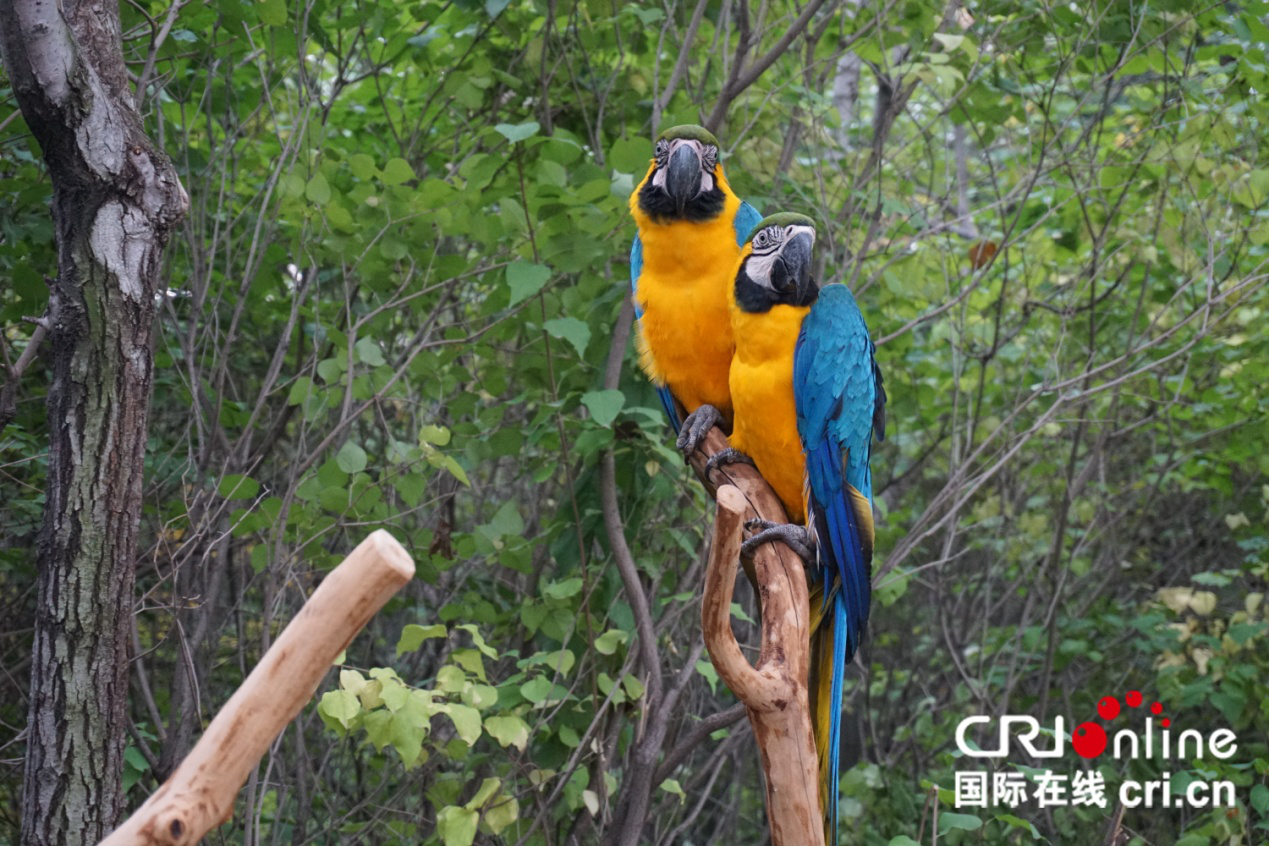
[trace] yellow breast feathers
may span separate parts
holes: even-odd
[[[730,388],[734,411],[734,426],[730,441],[732,446],[753,458],[758,469],[782,501],[792,522],[804,523],[806,514],[804,496],[805,459],[797,427],[793,383],[794,352],[803,319],[810,308],[779,304],[762,314],[748,314],[733,304],[730,309],[736,349],[730,372]]]
[[[713,405],[729,420],[732,407],[727,379],[733,350],[729,312],[730,288],[740,252],[733,224],[740,202],[728,185],[719,164],[715,178],[726,199],[722,211],[713,221],[654,223],[638,206],[639,188],[631,195],[630,209],[636,221],[643,247],[643,268],[637,282],[636,302],[643,313],[639,323],[638,345],[642,369],[657,385],[667,385],[688,414],[703,404]],[[650,168],[645,182],[655,169]]]

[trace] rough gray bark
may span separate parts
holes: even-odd
[[[51,382],[48,395],[50,444],[44,520],[37,552],[39,574],[22,813],[22,846],[96,843],[115,825],[124,806],[120,785],[125,744],[128,649],[143,465],[152,377],[152,329],[162,250],[170,230],[186,212],[189,201],[169,160],[145,137],[122,60],[118,6],[77,0],[0,0],[0,52],[24,117],[42,151],[51,176],[58,265],[46,319]]]
[[[849,134],[855,120],[860,88],[862,61],[856,53],[849,51],[841,56],[837,63],[832,94],[832,101],[839,114],[840,122],[836,138],[840,147],[845,150],[850,148]]]
[[[832,94],[832,102],[840,117],[840,124],[835,137],[841,150],[850,150],[850,131],[855,122],[860,89],[861,73],[863,61],[854,51],[849,49],[841,55],[836,64]],[[845,0],[843,6],[844,15],[854,16],[858,14],[861,0]]]

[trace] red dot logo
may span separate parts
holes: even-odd
[[[1126,701],[1129,707],[1136,708],[1140,706],[1143,701],[1143,697],[1140,691],[1132,690],[1127,693],[1126,697]]]
[[[1097,706],[1098,715],[1105,720],[1110,721],[1116,718],[1120,712],[1120,705],[1117,698],[1110,696],[1106,696],[1101,699]]]
[[[1098,724],[1091,722],[1084,722],[1074,729],[1072,735],[1072,744],[1077,754],[1087,759],[1093,758],[1101,754],[1107,746],[1107,737],[1105,732]]]
[[[1154,702],[1150,707],[1151,713],[1157,716],[1161,714],[1163,709],[1162,705],[1158,702]]]
[[[1168,728],[1171,724],[1171,719],[1165,718],[1160,722],[1164,728]]]

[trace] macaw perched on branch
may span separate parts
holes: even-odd
[[[641,367],[655,385],[682,451],[690,454],[715,422],[730,423],[732,411],[728,374],[734,349],[728,314],[729,290],[742,243],[761,215],[735,195],[725,179],[716,138],[701,126],[685,125],[668,128],[658,138],[648,172],[630,198],[630,209],[639,230],[631,250],[631,280],[638,324],[638,344]]]
[[[759,544],[778,539],[787,542],[811,567],[812,650],[810,687],[827,842],[836,843],[843,682],[845,669],[860,644],[869,613],[874,532],[869,461],[872,435],[884,440],[886,394],[867,328],[850,290],[840,283],[819,288],[811,275],[815,227],[810,217],[784,213],[765,217],[751,232],[733,277],[731,319],[736,349],[730,372],[730,390],[734,411],[732,449],[715,455],[707,467],[738,460],[753,463],[779,496],[795,526],[754,521],[748,528],[762,530],[745,541],[741,554],[750,555]]]

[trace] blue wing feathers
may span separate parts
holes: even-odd
[[[637,301],[638,279],[642,272],[643,258],[643,250],[641,240],[637,232],[632,245],[630,257],[631,273],[631,294],[635,309],[636,320],[642,317],[642,310]]]
[[[834,838],[838,828],[837,795],[840,773],[841,700],[845,668],[860,645],[869,614],[871,594],[872,523],[869,460],[872,435],[884,436],[885,394],[866,325],[850,291],[842,285],[825,286],[803,323],[794,356],[794,389],[799,433],[805,454],[808,497],[808,520],[818,539],[820,576],[824,581],[825,601],[833,604],[825,619],[832,621],[833,670],[830,693],[833,704],[829,738],[829,819]]]
[[[734,228],[736,235],[737,244],[744,245],[753,229],[763,218],[753,205],[742,201],[734,218]]]

